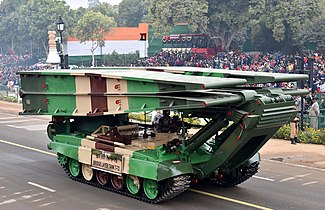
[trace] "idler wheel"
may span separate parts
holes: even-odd
[[[71,175],[71,176],[76,177],[78,177],[80,172],[80,165],[78,161],[74,159],[70,159],[69,162],[69,171]]]

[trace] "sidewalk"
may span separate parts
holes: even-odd
[[[18,116],[18,113],[22,111],[22,104],[20,103],[9,102],[2,100],[0,100],[0,111],[4,112],[9,113],[17,114]]]
[[[318,168],[325,169],[325,145],[304,144],[300,143],[295,145],[291,145],[290,141],[275,139],[270,139],[264,146],[260,151],[262,159],[272,160],[281,162],[306,166]],[[22,111],[22,104],[3,101],[4,100],[0,100],[0,111],[9,113],[18,114],[18,112]]]
[[[312,167],[324,169],[325,172],[325,145],[307,144],[300,143],[293,146],[290,141],[283,140],[277,139],[270,139],[262,148],[260,151],[262,159],[267,159],[281,162]]]

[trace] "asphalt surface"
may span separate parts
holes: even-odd
[[[325,171],[317,168],[303,167],[276,161],[262,160],[260,172],[254,177],[235,188],[224,188],[206,185],[193,186],[190,190],[171,200],[157,205],[152,205],[70,180],[57,162],[55,155],[46,149],[46,145],[49,141],[44,131],[50,118],[46,117],[19,116],[11,113],[6,113],[0,110],[0,210],[19,209],[56,209],[87,210],[92,209],[96,210],[143,209],[269,209],[325,209],[324,198],[325,183],[324,179]]]

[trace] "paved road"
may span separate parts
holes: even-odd
[[[260,172],[253,178],[237,187],[231,188],[223,188],[205,185],[197,186],[170,201],[157,205],[148,204],[73,181],[68,178],[57,162],[55,155],[46,149],[46,145],[49,141],[45,133],[45,129],[49,118],[43,117],[26,117],[0,112],[0,210],[19,209],[55,209],[88,210],[92,209],[97,210],[144,209],[242,209],[325,209],[324,198],[325,183],[324,179],[325,171],[288,165],[270,161],[262,161]]]

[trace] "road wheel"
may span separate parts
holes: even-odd
[[[82,174],[85,180],[90,181],[92,180],[93,176],[93,170],[90,165],[84,164],[82,164]]]
[[[124,180],[123,176],[120,176],[112,174],[111,177],[111,183],[114,189],[115,188],[117,190],[122,190],[124,185]]]
[[[139,192],[140,188],[140,181],[138,177],[136,176],[128,175],[126,179],[126,184],[127,188],[131,194],[137,194]]]
[[[154,199],[158,196],[159,192],[159,187],[158,182],[153,180],[147,179],[145,179],[143,183],[143,189],[145,194],[148,198],[152,200]]]
[[[96,179],[99,184],[103,186],[107,184],[109,180],[109,174],[105,172],[100,171],[96,171]]]
[[[47,130],[47,134],[49,138],[49,139],[53,140],[53,136],[55,135],[55,129],[54,124],[50,123],[49,125],[48,123]]]
[[[74,177],[78,177],[78,176],[80,172],[80,165],[78,161],[74,159],[70,159],[69,162],[69,170],[70,174]]]

